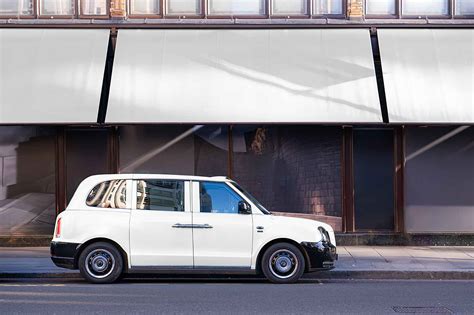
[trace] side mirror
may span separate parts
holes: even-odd
[[[238,206],[238,213],[241,214],[252,214],[251,207],[247,202],[243,201],[239,201]]]

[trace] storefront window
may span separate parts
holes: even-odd
[[[366,0],[366,14],[369,15],[395,15],[396,13],[396,0]]]
[[[33,7],[32,0],[4,0],[0,1],[0,16],[4,15],[7,16],[25,15],[29,15],[33,14]]]
[[[474,1],[470,0],[456,0],[455,7],[455,14],[458,15],[474,15]]]
[[[166,14],[169,15],[181,15],[179,16],[188,15],[200,15],[202,12],[201,4],[201,0],[167,0],[166,3]]]
[[[343,1],[339,0],[313,0],[313,14],[316,15],[339,15],[343,14]]]
[[[120,169],[122,173],[142,173],[196,175],[213,176],[226,176],[228,172],[228,126],[204,126],[200,125],[178,126],[169,126],[128,126],[120,127]]]
[[[272,0],[272,14],[275,15],[293,16],[304,15],[308,14],[308,0]]]
[[[208,0],[208,7],[209,15],[221,15],[225,16],[244,15],[265,15],[265,0]]]
[[[449,6],[448,4],[448,0],[402,0],[402,14],[412,16],[435,16],[448,15]]]
[[[74,0],[39,0],[39,5],[40,9],[39,11],[40,15],[66,15],[64,16],[71,15],[75,15],[75,9]]]
[[[434,127],[422,127],[408,126],[405,132],[405,170],[404,174],[405,186],[405,206],[404,215],[406,231],[410,233],[472,233],[474,229],[474,126]]]
[[[342,129],[337,127],[291,126],[233,126],[233,135],[232,178],[257,199],[271,212],[283,212],[304,215],[327,222],[337,230],[341,230],[342,203],[341,176],[341,159]]]
[[[93,15],[97,16],[102,15],[108,15],[107,8],[107,0],[82,0],[81,3],[81,13],[84,15]]]
[[[161,1],[159,0],[130,0],[129,5],[129,13],[132,15],[157,15],[161,13],[161,10],[160,5]]]
[[[2,126],[0,131],[0,235],[4,236],[45,235],[51,235],[54,229],[55,215],[55,129],[46,127]]]

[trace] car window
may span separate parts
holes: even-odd
[[[238,213],[238,204],[242,199],[238,194],[234,192],[231,188],[224,183],[212,182],[200,182],[200,212],[215,213]]]
[[[164,180],[146,179],[146,180],[137,180],[137,204],[136,208],[142,210],[171,211],[184,211],[184,182],[175,180]]]
[[[86,200],[86,204],[91,207],[126,209],[127,207],[126,201],[127,189],[127,180],[123,179],[118,180],[105,181],[96,185],[89,193]]]

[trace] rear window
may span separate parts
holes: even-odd
[[[124,179],[117,180],[105,181],[96,185],[90,192],[86,200],[86,204],[91,207],[105,208],[126,209],[127,207],[126,199],[127,191],[127,181]]]

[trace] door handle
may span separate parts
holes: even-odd
[[[194,223],[193,228],[205,229],[209,229],[214,228],[211,225],[207,224],[195,224]]]
[[[171,226],[174,228],[193,228],[193,225],[191,224],[185,224],[177,223]]]

